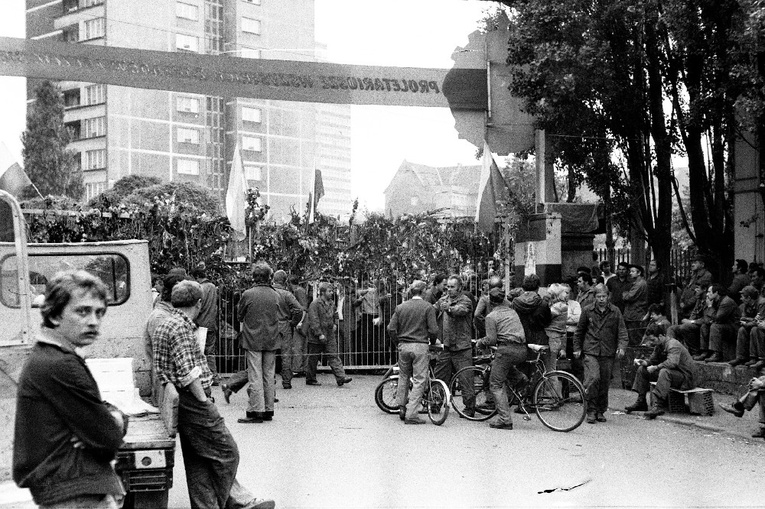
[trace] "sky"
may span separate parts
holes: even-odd
[[[326,44],[328,60],[336,63],[409,67],[451,68],[451,56],[456,47],[467,45],[469,34],[476,29],[484,11],[491,7],[493,3],[470,0],[387,0],[383,2],[361,2],[357,0],[315,0],[317,42]],[[426,108],[379,106],[352,106],[352,196],[359,199],[361,210],[384,211],[383,192],[403,160],[434,166],[470,165],[481,164],[475,159],[476,147],[458,138],[450,111],[445,108]],[[4,99],[3,120],[0,124],[0,139],[21,163],[21,143],[19,139],[25,123],[26,91],[24,78],[0,77],[0,90]],[[4,14],[0,19],[0,36],[25,37],[25,0],[4,0]]]

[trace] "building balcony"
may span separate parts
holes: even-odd
[[[80,0],[76,1],[72,0],[63,2],[63,9],[62,14],[53,20],[55,29],[60,30],[71,25],[78,24],[85,21],[105,16],[105,2],[97,3],[94,5],[86,5],[95,3],[91,0]]]

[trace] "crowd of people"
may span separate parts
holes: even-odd
[[[472,365],[474,348],[496,347],[489,384],[499,417],[488,425],[496,429],[514,429],[506,386],[522,387],[529,379],[518,367],[527,359],[527,344],[548,345],[544,360],[546,370],[555,370],[559,359],[569,360],[569,369],[584,382],[587,423],[606,423],[610,381],[617,358],[623,357],[629,345],[651,345],[654,353],[648,358],[638,359],[633,388],[638,397],[626,412],[643,411],[649,420],[665,412],[670,390],[694,388],[697,381],[695,362],[721,362],[732,351],[731,366],[765,367],[765,269],[737,259],[728,288],[714,281],[703,257],[697,257],[677,299],[680,322],[672,326],[667,316],[659,264],[650,262],[647,276],[641,266],[620,262],[614,275],[608,262],[600,263],[596,271],[582,266],[570,283],[555,283],[542,290],[537,274],[526,275],[521,286],[508,292],[501,274],[492,274],[479,284],[478,277],[420,273],[400,292],[391,292],[383,280],[354,291],[348,284],[319,283],[312,300],[295,279],[261,261],[252,265],[253,285],[238,299],[239,346],[246,351],[247,369],[221,382],[214,364],[218,332],[218,296],[201,263],[189,275],[177,268],[164,277],[145,329],[146,349],[152,363],[154,388],[172,383],[179,393],[178,426],[191,507],[274,508],[274,500],[258,498],[236,480],[240,451],[213,401],[211,387],[220,383],[225,400],[247,385],[248,405],[240,424],[273,421],[278,357],[281,361],[280,377],[283,389],[291,390],[294,378],[304,376],[307,387],[318,385],[317,362],[324,355],[339,388],[351,383],[338,354],[338,340],[353,346],[358,358],[382,353],[386,362],[398,362],[402,378],[413,382],[398,384],[399,414],[405,424],[422,424],[420,402],[428,370],[429,344],[442,344],[433,372],[447,384],[460,369]],[[30,490],[36,503],[49,507],[117,507],[125,493],[111,465],[129,423],[126,415],[101,400],[94,379],[74,349],[95,342],[107,305],[106,289],[99,279],[81,270],[61,273],[48,282],[42,308],[43,326],[19,380],[13,465],[14,481]],[[745,395],[723,409],[739,417],[759,403],[761,428],[753,436],[765,436],[765,377],[753,379]],[[472,380],[461,383],[465,416],[476,412]]]

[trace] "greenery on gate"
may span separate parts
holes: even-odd
[[[358,206],[355,202],[350,220],[342,224],[335,218],[317,213],[314,223],[307,224],[307,215],[293,210],[290,222],[279,224],[264,221],[268,208],[259,204],[259,191],[251,188],[247,193],[247,225],[252,235],[252,260],[265,259],[276,269],[282,269],[306,280],[329,279],[352,279],[360,281],[370,277],[409,280],[422,270],[429,274],[436,272],[459,272],[465,265],[486,264],[493,258],[499,259],[498,235],[489,237],[476,231],[472,221],[444,219],[436,212],[390,218],[371,212],[361,224],[357,219]],[[164,274],[174,267],[183,267],[190,271],[199,261],[205,261],[210,279],[233,288],[249,282],[249,264],[226,263],[227,254],[236,247],[242,252],[248,252],[249,236],[238,245],[228,219],[209,209],[214,200],[209,191],[195,184],[156,184],[152,182],[134,182],[130,178],[83,206],[65,198],[50,197],[23,202],[22,207],[36,210],[26,215],[30,242],[86,242],[129,239],[146,239],[149,243],[151,269],[154,274]]]

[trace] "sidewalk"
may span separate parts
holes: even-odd
[[[752,442],[765,443],[762,438],[752,438],[751,434],[759,428],[759,408],[755,407],[752,411],[746,412],[742,418],[738,418],[726,412],[719,408],[718,403],[732,403],[736,397],[715,392],[713,395],[715,411],[714,415],[708,416],[692,415],[688,413],[667,413],[657,417],[656,421],[663,421],[696,428],[746,440]],[[636,398],[636,394],[630,390],[611,388],[609,392],[609,411],[624,413],[625,406],[632,404]],[[643,419],[643,412],[635,412],[627,416],[638,419]]]

